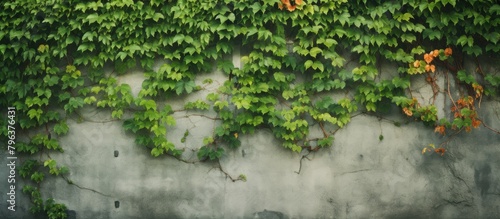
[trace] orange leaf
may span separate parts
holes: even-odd
[[[281,11],[283,8],[283,4],[282,3],[278,3],[278,7]]]
[[[426,72],[431,71],[431,65],[427,64],[425,67],[425,70],[428,71]]]
[[[431,53],[433,57],[437,57],[439,54],[439,50],[435,49],[437,50],[432,51]]]
[[[436,126],[435,131],[436,132],[440,133],[441,135],[445,135],[445,127],[442,125],[438,125],[440,126]]]
[[[461,107],[467,106],[466,105],[466,101],[465,103],[464,99],[459,99],[458,101],[457,99],[457,104]]]
[[[481,121],[474,119],[472,121],[472,125],[474,128],[478,128],[481,123]]]
[[[436,153],[440,153],[442,157],[446,151],[446,149],[442,148],[438,148],[436,149],[435,150]]]
[[[296,9],[296,5],[291,6],[293,5],[287,5],[287,7],[288,11],[292,12],[293,11]]]
[[[476,96],[474,97],[478,98],[480,97],[483,91],[483,87],[481,85],[474,83],[472,86],[476,93]]]
[[[430,64],[428,63],[432,62],[433,58],[434,57],[429,54],[424,54],[424,61],[425,59],[426,63]]]
[[[434,74],[436,67],[435,69],[435,65],[430,65],[430,69],[432,73],[433,72]]]
[[[468,96],[468,104],[471,106],[475,105],[474,104],[474,98],[473,98],[470,96]]]
[[[420,61],[418,60],[416,60],[413,64],[414,67],[416,68],[420,67]]]
[[[295,0],[296,5],[302,5],[303,3],[303,1],[301,0]]]
[[[445,49],[444,54],[447,56],[451,56],[452,54],[452,49],[448,47],[448,48]]]
[[[408,116],[412,116],[413,115],[412,111],[405,107],[404,109],[403,107],[403,112]]]

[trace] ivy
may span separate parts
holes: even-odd
[[[59,137],[71,131],[66,121],[76,115],[82,121],[79,111],[85,107],[108,108],[112,119],[123,120],[123,128],[136,136],[136,143],[148,149],[153,156],[171,155],[179,158],[183,152],[166,134],[176,127],[175,111],[184,110],[215,113],[216,126],[211,135],[206,137],[198,152],[198,160],[216,160],[224,156],[225,151],[239,147],[241,143],[238,135],[250,134],[261,128],[269,128],[284,147],[296,152],[311,150],[312,140],[320,149],[333,144],[335,130],[347,125],[355,112],[381,112],[391,103],[401,107],[404,114],[436,127],[435,131],[444,135],[447,131],[471,130],[482,123],[476,110],[483,98],[497,97],[499,93],[500,76],[494,72],[483,72],[479,65],[476,72],[469,72],[458,63],[463,59],[494,55],[500,51],[499,39],[500,5],[492,1],[481,2],[444,0],[429,2],[406,0],[397,2],[377,1],[300,1],[270,0],[247,2],[226,0],[202,2],[186,0],[178,1],[39,1],[18,0],[0,4],[0,19],[0,106],[16,108],[19,129],[30,130],[27,142],[17,142],[17,152],[29,154],[63,152]],[[422,105],[409,93],[415,75],[425,75],[427,83],[435,90],[437,71],[458,80],[468,93],[461,92],[452,109],[453,120],[438,118],[436,105]],[[49,175],[64,177],[68,170],[57,165],[55,159],[26,161],[20,173],[37,185]],[[197,79],[206,72],[212,72],[217,67],[228,79],[203,99],[187,101],[182,109],[173,110],[169,103],[171,98],[183,98],[197,92],[214,83],[214,79],[205,79],[202,86]],[[64,218],[65,207],[49,198],[43,201],[38,187],[28,185],[24,190],[33,198],[33,212],[43,211],[51,218]],[[142,68],[145,78],[138,96],[133,96],[131,87],[118,81],[117,76],[125,74],[132,68]],[[242,66],[237,69],[228,58],[235,47],[240,47]],[[387,62],[398,66],[398,71],[389,76],[379,65]],[[310,128],[317,125],[322,129],[323,136],[310,139]],[[157,59],[167,60],[158,68],[154,67]],[[111,74],[104,72],[104,65],[114,68]],[[3,127],[1,139],[8,138]],[[181,143],[191,136],[184,134]],[[344,97],[336,98],[338,93],[345,93]],[[7,121],[0,121],[4,128]]]

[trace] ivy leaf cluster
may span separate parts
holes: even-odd
[[[168,154],[179,156],[183,153],[165,134],[176,125],[169,99],[186,97],[202,89],[196,82],[197,77],[218,68],[228,77],[218,90],[203,99],[184,104],[184,110],[215,111],[220,122],[198,151],[199,158],[215,160],[224,156],[224,151],[242,145],[238,135],[250,134],[261,128],[269,128],[285,147],[293,151],[311,150],[312,143],[320,147],[330,146],[334,142],[333,131],[348,124],[353,112],[360,111],[378,112],[390,102],[400,106],[404,112],[430,124],[438,122],[436,107],[432,105],[420,107],[407,93],[413,75],[428,72],[421,55],[436,48],[453,48],[454,56],[442,60],[440,67],[449,69],[460,82],[483,97],[498,96],[500,77],[494,72],[467,72],[455,64],[464,58],[497,54],[500,50],[500,5],[494,1],[472,1],[438,0],[430,2],[412,0],[388,1],[307,0],[290,2],[275,0],[249,1],[193,1],[189,0],[169,1],[102,1],[64,0],[41,1],[17,0],[0,4],[0,107],[16,107],[19,130],[27,131],[30,141],[17,143],[18,152],[29,154],[63,152],[63,145],[59,145],[58,137],[71,131],[65,122],[86,106],[112,109],[110,117],[124,120],[123,127],[136,136],[136,143],[149,149],[153,157]],[[25,176],[38,185],[45,177],[43,168],[51,175],[60,175],[67,172],[50,161],[37,160],[36,164],[27,160]],[[25,188],[33,199],[36,211],[44,211],[52,218],[64,218],[64,207],[49,199],[44,202],[36,186]],[[132,68],[142,68],[145,78],[137,98],[133,96],[129,85],[119,83],[116,76],[125,74]],[[464,105],[456,121],[441,125],[470,127],[476,117],[465,109],[472,109],[471,105]],[[241,48],[243,66],[236,68],[228,58],[236,46]],[[398,67],[396,74],[386,78],[379,66],[387,61]],[[324,133],[320,138],[310,138],[311,126],[319,125]],[[1,120],[1,138],[6,139],[6,121]],[[154,64],[157,59],[166,60],[157,69]],[[103,70],[106,65],[114,68],[111,74]],[[345,94],[338,99],[330,94]],[[414,68],[416,60],[422,66]]]

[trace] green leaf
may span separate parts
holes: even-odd
[[[209,93],[206,98],[208,101],[214,102],[218,100],[219,98],[219,94],[215,93]]]
[[[124,47],[124,51],[130,51],[130,55],[131,54],[135,53],[135,51],[139,51],[142,50],[140,46],[138,45],[132,45]]]
[[[459,118],[455,118],[452,123],[452,125],[453,125],[460,129],[461,128],[464,126],[464,122],[463,119]]]
[[[186,35],[180,34],[178,34],[174,36],[173,41],[174,43],[178,43],[179,46],[184,40],[185,36]]]
[[[311,60],[307,60],[304,64],[305,70],[309,69],[313,64],[314,62]]]
[[[255,14],[261,10],[261,6],[259,2],[256,2],[249,7],[252,8],[253,12],[253,14]]]
[[[316,61],[312,64],[312,68],[315,70],[320,70],[322,72],[324,71],[324,67],[322,63],[320,61]]]
[[[140,105],[145,107],[147,111],[148,110],[156,110],[156,102],[153,100],[145,100],[145,99],[140,101]]]
[[[398,78],[400,77],[396,77],[392,79],[392,82],[396,88],[401,88],[405,89],[409,87],[410,85],[410,81],[408,79]]]
[[[396,16],[396,18],[399,22],[404,21],[410,21],[411,18],[414,18],[412,14],[410,13],[404,13],[406,14],[402,14],[398,16]]]
[[[68,103],[64,105],[64,109],[68,112],[70,113],[74,111],[76,109],[83,107],[84,103],[84,99],[80,97],[71,97],[68,102]]]
[[[290,99],[295,97],[295,92],[291,90],[286,90],[282,92],[282,97],[286,100]]]
[[[201,100],[198,100],[194,102],[189,102],[184,105],[184,109],[189,110],[195,109],[204,110],[208,110],[210,106],[209,104]]]
[[[184,87],[185,89],[188,94],[192,92],[196,86],[195,82],[193,81],[188,81],[187,84],[186,82]]]
[[[54,131],[56,134],[61,135],[66,134],[69,130],[69,128],[65,120],[63,120],[61,121],[55,125],[54,126]]]
[[[57,149],[61,150],[61,149],[57,140],[55,139],[45,139],[43,143],[47,149],[48,149],[59,150]]]
[[[333,39],[329,38],[327,39],[326,39],[324,43],[327,48],[330,48],[332,45],[336,45],[337,43],[337,41]]]
[[[165,136],[166,134],[166,128],[164,126],[160,126],[157,124],[156,124],[151,127],[151,132],[153,132],[155,136],[159,137],[161,136]]]
[[[111,115],[113,119],[114,118],[120,119],[122,117],[123,113],[124,112],[120,109],[116,109],[118,110],[113,110]]]
[[[203,145],[208,145],[213,143],[214,141],[213,137],[205,137],[203,140]]]
[[[320,147],[324,147],[331,146],[333,144],[334,138],[333,136],[331,136],[318,140],[318,146]]]
[[[335,16],[333,17],[337,17],[338,20],[341,24],[343,26],[347,23],[349,22],[350,14],[347,12],[342,13],[339,17]]]
[[[232,22],[234,22],[236,18],[234,13],[230,13],[227,18],[229,20]]]
[[[2,55],[5,55],[5,50],[6,52],[7,45],[3,44],[0,44],[0,53],[1,51]]]
[[[500,4],[496,4],[492,6],[489,8],[489,13],[492,14],[500,15]]]
[[[31,175],[31,180],[32,180],[37,183],[39,183],[43,181],[45,175],[44,174],[37,171],[35,172]]]
[[[275,73],[274,74],[274,79],[278,82],[286,82],[286,77],[283,73],[279,72]]]
[[[473,43],[473,38],[471,36],[467,37],[466,35],[461,35],[463,36],[460,36],[456,43],[458,44],[456,45],[460,45],[465,46],[466,44],[470,47],[472,47]]]
[[[157,22],[161,19],[162,19],[166,18],[162,15],[164,14],[159,13],[155,13],[152,18],[155,22]]]
[[[229,74],[234,67],[232,61],[228,60],[223,60],[218,62],[217,63],[218,69],[220,69],[225,73]]]
[[[68,92],[64,92],[58,95],[59,99],[59,102],[62,102],[70,98],[71,96],[72,95]]]
[[[125,61],[124,60],[128,55],[128,53],[121,51],[122,52],[118,52],[115,58],[118,59],[119,57],[121,61]]]
[[[89,23],[90,24],[91,24],[98,21],[99,15],[96,13],[95,13],[88,15],[86,18],[86,19]]]
[[[238,108],[236,109],[246,108],[244,109],[249,109],[251,106],[251,104],[249,100],[245,98],[240,98],[242,99],[236,100],[233,101],[235,105]]]
[[[343,67],[345,60],[343,57],[337,56],[333,58],[332,59],[332,63],[331,61],[332,66],[339,67]]]
[[[225,107],[229,107],[227,106],[229,105],[227,101],[216,101],[214,104],[214,108],[216,108],[216,107],[220,110],[221,110]]]
[[[42,116],[43,111],[40,109],[30,109],[27,114],[28,114],[29,118],[31,119],[36,118],[39,122],[40,118],[41,114]]]
[[[259,93],[266,92],[269,90],[269,85],[266,83],[259,83],[257,86],[257,90],[256,88],[255,93]]]
[[[165,151],[161,148],[158,148],[156,147],[151,150],[151,155],[155,157],[157,157],[163,154],[164,152]]]
[[[470,55],[474,55],[476,57],[482,54],[482,49],[478,45],[474,45],[471,47],[472,46],[467,46],[463,48],[463,50],[466,54]]]
[[[367,112],[368,111],[370,111],[375,112],[376,110],[376,106],[374,102],[368,102],[366,105]]]
[[[317,54],[322,52],[322,50],[318,47],[313,47],[309,52],[309,53],[312,57],[316,58]]]
[[[164,119],[164,123],[170,126],[174,126],[176,125],[176,121],[174,117],[169,115],[170,116],[165,117]]]
[[[46,75],[43,80],[48,86],[52,86],[56,85],[59,81],[59,77],[58,76],[54,76]]]
[[[467,74],[465,70],[461,70],[457,72],[457,77],[459,80],[468,84],[471,84],[475,82],[475,78],[471,75]]]

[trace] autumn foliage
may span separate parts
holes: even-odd
[[[278,7],[281,11],[282,10],[286,7],[287,10],[291,12],[296,10],[297,6],[303,5],[303,1],[301,0],[281,0],[281,3],[278,3]]]

